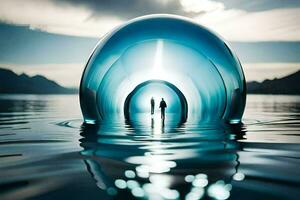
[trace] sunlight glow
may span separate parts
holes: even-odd
[[[217,10],[222,10],[225,8],[223,3],[209,0],[180,0],[180,2],[184,10],[188,12],[200,13],[201,12],[209,12]]]
[[[158,40],[157,42],[155,55],[154,59],[153,70],[153,74],[154,78],[159,79],[159,77],[162,77],[164,73],[163,72],[163,42],[162,40]]]

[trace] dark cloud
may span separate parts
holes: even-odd
[[[192,16],[200,13],[195,13],[185,12],[182,7],[179,0],[170,0],[166,1],[162,0],[52,0],[58,4],[63,5],[82,6],[87,8],[93,11],[92,17],[113,16],[122,19],[129,19],[144,15],[151,14],[163,13],[170,14],[174,14],[193,17]]]
[[[92,11],[91,18],[108,17],[115,17],[120,19],[125,20],[148,14],[155,14],[159,13],[174,14],[190,17],[193,17],[200,14],[203,14],[203,12],[200,13],[188,12],[184,10],[179,0],[51,0],[61,6],[71,5],[72,6],[79,6],[87,8]],[[211,1],[223,3],[226,9],[235,9],[244,10],[250,12],[265,11],[265,10],[300,7],[300,1],[296,0],[260,0],[256,1],[242,0],[213,0]]]
[[[182,15],[185,16],[192,17],[197,14],[202,14],[189,12],[184,11],[180,3],[180,0],[51,0],[58,4],[63,5],[82,6],[87,8],[93,11],[92,17],[110,16],[114,16],[123,19],[128,19],[148,14],[162,13]],[[272,9],[281,8],[289,8],[300,7],[300,1],[296,0],[260,0],[256,1],[242,0],[211,0],[216,2],[220,2],[224,4],[226,9],[239,9],[251,12],[268,10]]]

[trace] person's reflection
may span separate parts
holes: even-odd
[[[161,133],[165,133],[165,119],[163,118],[161,122]]]
[[[151,127],[153,130],[154,126],[154,119],[155,118],[151,117]]]
[[[165,133],[165,124],[163,119],[161,122],[161,127],[155,127],[155,120],[153,116],[151,118],[151,131],[152,135],[156,134],[160,134]]]

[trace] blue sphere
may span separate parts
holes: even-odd
[[[168,104],[167,112],[176,114],[179,121],[196,121],[203,122],[226,121],[230,123],[240,123],[243,114],[246,100],[246,85],[242,67],[237,57],[224,40],[208,29],[186,18],[172,15],[148,15],[131,20],[106,35],[100,40],[89,59],[81,79],[80,92],[80,103],[85,123],[96,123],[102,120],[111,119],[134,118],[135,114],[150,112],[150,99],[154,97],[157,109],[160,101],[163,97]]]

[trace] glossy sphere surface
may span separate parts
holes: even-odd
[[[239,123],[243,114],[246,98],[245,78],[239,60],[226,43],[218,36],[206,28],[185,18],[169,15],[151,15],[134,19],[116,29],[102,38],[94,50],[87,64],[82,77],[80,89],[80,102],[83,115],[86,123],[94,123],[106,119],[119,119],[133,115],[137,113],[150,112],[150,98],[154,97],[157,105],[163,96],[171,108],[166,112],[174,112],[190,121],[208,122],[224,120],[233,123]],[[130,99],[129,107],[125,105],[125,101],[132,92],[141,95]],[[150,83],[145,87],[137,87],[145,82]],[[185,98],[180,98],[182,93]]]

